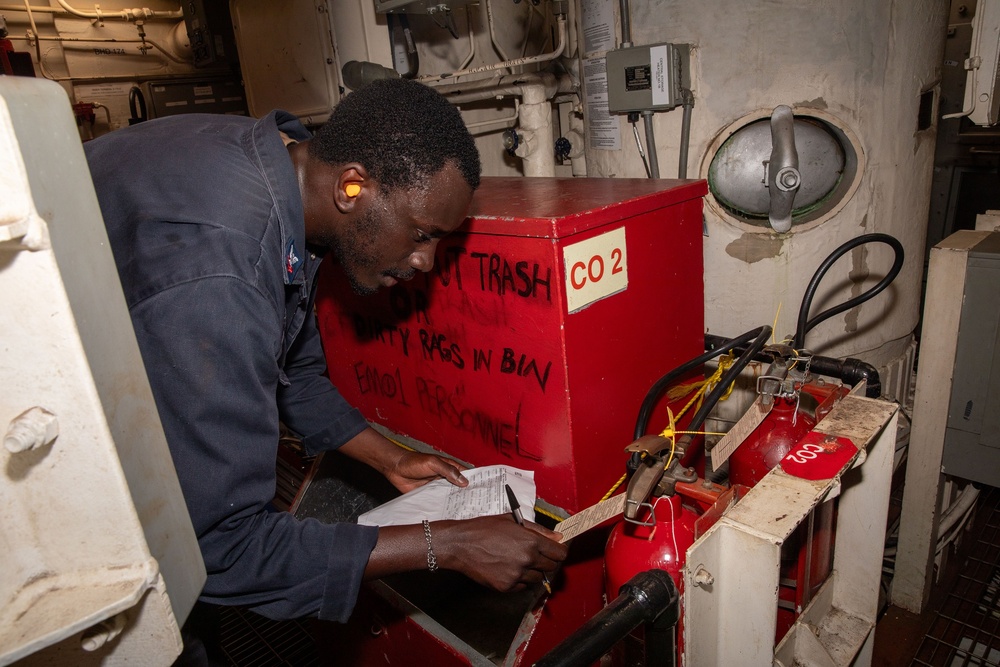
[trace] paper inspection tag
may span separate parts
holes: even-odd
[[[554,529],[564,535],[560,541],[564,543],[585,532],[624,512],[626,496],[623,492],[583,510],[556,525]]]
[[[760,424],[769,413],[774,403],[764,407],[759,396],[747,411],[716,444],[712,449],[710,453],[713,469],[718,470],[721,466]]]

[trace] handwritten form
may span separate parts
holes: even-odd
[[[461,472],[470,481],[467,487],[458,487],[443,479],[436,480],[392,500],[360,516],[358,524],[374,526],[408,525],[419,523],[424,520],[467,519],[488,515],[507,514],[511,512],[503,486],[509,484],[518,500],[525,520],[534,521],[533,507],[536,499],[534,472],[501,465],[470,468]]]
[[[466,469],[462,473],[470,482],[466,488],[456,487],[446,480],[436,480],[386,503],[360,516],[358,524],[373,526],[407,525],[419,523],[424,520],[467,519],[488,515],[509,514],[510,510],[503,486],[509,484],[518,500],[524,519],[534,521],[534,506],[536,495],[534,472],[501,465]],[[556,525],[554,529],[562,534],[561,542],[565,542],[624,513],[626,493],[621,493],[579,512]]]

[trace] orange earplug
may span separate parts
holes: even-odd
[[[355,183],[350,183],[345,186],[345,192],[348,197],[355,197],[359,194],[361,190],[361,186]]]

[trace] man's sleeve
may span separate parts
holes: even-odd
[[[362,414],[344,399],[325,374],[326,364],[321,340],[315,316],[309,313],[298,336],[289,351],[284,368],[289,384],[278,388],[278,405],[283,422],[302,438],[303,445],[310,454],[338,448],[366,428],[368,424]]]
[[[277,364],[281,317],[268,297],[237,277],[217,276],[177,285],[133,306],[131,311],[144,362],[208,573],[202,599],[218,604],[245,605],[268,617],[277,619],[316,615],[324,619],[346,621],[353,609],[369,556],[377,539],[377,529],[348,524],[322,524],[314,520],[299,521],[289,514],[268,509],[274,494],[278,422],[276,398],[279,373]]]

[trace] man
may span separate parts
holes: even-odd
[[[432,268],[437,240],[456,229],[466,216],[481,172],[476,148],[457,111],[437,92],[409,80],[378,81],[346,97],[314,139],[295,118],[278,110],[259,120],[228,116],[192,115],[164,118],[120,130],[87,144],[86,152],[146,369],[209,575],[200,600],[216,604],[243,605],[273,619],[311,616],[344,622],[350,616],[362,581],[400,572],[439,567],[460,571],[479,583],[504,592],[540,582],[567,554],[557,534],[535,525],[520,527],[507,516],[384,528],[302,521],[268,508],[274,493],[279,420],[300,435],[308,452],[336,449],[379,470],[403,493],[442,476],[460,487],[467,483],[453,463],[444,458],[402,450],[371,429],[322,374],[326,366],[312,309],[315,272],[325,253],[341,264],[356,291],[368,294]]]

